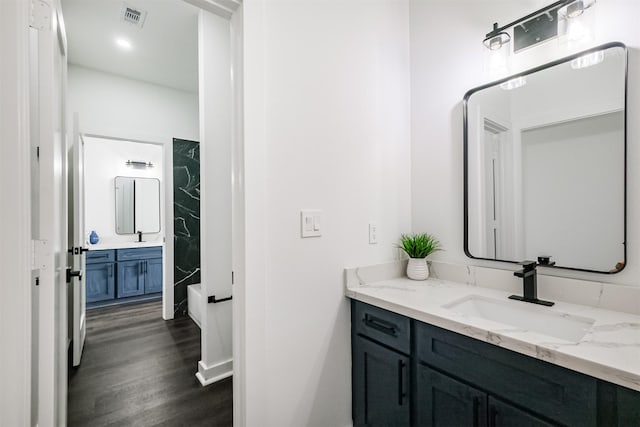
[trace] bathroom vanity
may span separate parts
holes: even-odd
[[[557,301],[555,307],[543,307],[507,299],[510,292],[434,278],[421,283],[398,277],[364,281],[356,270],[347,271],[347,296],[351,298],[353,419],[356,426],[378,425],[533,426],[569,425],[574,426],[621,426],[640,425],[640,316]],[[505,316],[504,324],[494,318],[498,316]],[[512,309],[520,315],[513,318]]]
[[[86,254],[86,298],[88,304],[110,301],[116,302],[127,298],[153,294],[160,294],[162,290],[162,246],[145,247],[93,250]]]

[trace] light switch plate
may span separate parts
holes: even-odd
[[[378,226],[377,222],[370,222],[369,225],[369,244],[377,244],[378,242]]]
[[[322,218],[322,211],[318,210],[301,210],[300,220],[301,238],[314,237],[320,237],[322,234],[323,219]]]

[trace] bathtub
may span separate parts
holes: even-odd
[[[194,284],[187,287],[187,296],[188,314],[197,325],[201,328],[201,320],[202,316],[201,309],[203,305],[202,299],[201,284]]]

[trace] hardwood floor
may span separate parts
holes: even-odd
[[[200,356],[200,330],[188,317],[165,322],[161,316],[161,302],[155,301],[124,306],[95,309],[87,312],[87,335],[81,365],[70,371],[68,425],[73,426],[232,426],[232,382],[231,378],[203,388],[195,377]]]

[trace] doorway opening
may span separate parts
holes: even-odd
[[[123,302],[137,302],[159,295],[157,287],[148,289],[147,283],[157,284],[158,266],[154,261],[160,258],[162,310],[148,310],[181,325],[191,317],[202,330],[199,346],[201,353],[196,376],[202,385],[221,382],[232,374],[231,341],[231,304],[207,305],[212,291],[224,299],[231,293],[231,173],[223,173],[231,168],[231,92],[230,69],[231,57],[229,21],[179,0],[167,1],[140,0],[124,3],[63,0],[62,5],[69,41],[69,69],[67,112],[77,117],[78,143],[83,145],[85,203],[86,220],[83,243],[88,245],[84,302],[97,313],[86,314],[86,333],[91,344],[92,318]],[[221,252],[219,242],[227,242],[227,250],[210,265],[209,280],[203,281],[200,264],[200,223],[200,207],[189,206],[181,197],[200,202],[200,171],[175,166],[180,144],[209,141],[209,162],[203,150],[203,161],[212,172],[206,184],[209,188],[226,186],[222,204],[215,189],[207,211],[212,220],[206,232],[216,235],[208,255]],[[216,90],[209,81],[214,67],[214,77],[227,78],[228,96],[209,101]],[[218,37],[212,44],[227,57],[213,66],[211,39]],[[221,99],[223,103],[214,107],[216,119],[200,121]],[[160,159],[149,152],[142,153],[142,147],[161,149]],[[140,18],[132,24],[122,18],[131,11]],[[95,193],[90,182],[96,174],[102,177]],[[136,310],[118,311],[112,316],[135,315]],[[221,238],[217,226],[228,230],[229,235]],[[229,183],[213,182],[221,176],[228,176]],[[201,295],[187,291],[187,286],[195,290],[199,286]],[[159,193],[159,205],[151,195]],[[151,228],[142,229],[139,224],[149,224]],[[226,86],[222,79],[216,85]]]

